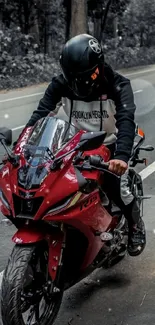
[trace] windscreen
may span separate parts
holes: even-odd
[[[25,147],[25,156],[29,161],[30,165],[36,166],[42,164],[49,159],[53,158],[62,147],[75,135],[78,131],[74,126],[63,120],[50,116],[45,118],[38,121],[35,126],[31,135],[28,140],[27,144]]]
[[[18,170],[18,182],[19,186],[25,189],[29,189],[38,188],[43,180],[48,174],[48,170],[45,165],[46,161],[51,161],[52,159],[56,154],[78,131],[75,127],[63,120],[51,117],[47,117],[38,121],[35,126],[31,135],[28,140],[27,144],[23,147],[24,151],[24,156],[28,163],[26,164]]]

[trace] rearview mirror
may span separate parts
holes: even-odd
[[[0,141],[3,140],[4,140],[6,145],[8,145],[8,146],[12,144],[12,130],[5,127],[1,127],[0,130]]]
[[[106,132],[102,131],[103,132],[88,132],[82,135],[80,139],[80,141],[76,147],[76,150],[87,151],[93,150],[98,148],[102,145],[104,140],[106,136]]]

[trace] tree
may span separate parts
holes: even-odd
[[[14,0],[14,2],[10,1],[12,0],[8,0],[4,2],[3,1],[2,15],[3,15],[2,19],[4,24],[8,27],[10,27],[11,23],[17,24],[21,29],[22,33],[27,34],[29,33],[29,29],[33,26],[36,14],[37,6],[37,0],[36,1],[32,0]]]
[[[87,4],[86,0],[71,0],[71,14],[70,31],[70,37],[72,37],[82,33],[87,33]]]
[[[118,20],[117,18],[122,15],[127,5],[130,0],[88,0],[88,14],[93,18],[94,26],[94,36],[100,40],[101,42],[103,33],[104,32],[108,21],[108,16],[110,19],[110,21],[112,21],[114,37],[117,37]]]
[[[59,56],[59,50],[65,41],[65,10],[63,6],[63,0],[58,0],[54,2],[52,1],[54,0],[39,0],[37,10],[38,18],[39,32],[42,45],[44,48],[44,53],[49,55],[50,57],[54,55],[57,59]]]
[[[69,38],[70,36],[70,32],[71,16],[71,0],[64,0],[63,3],[63,5],[65,9],[66,13],[65,17],[66,21],[65,37],[66,42]]]
[[[92,19],[94,26],[94,35],[97,39],[101,41],[102,37],[102,27],[103,23],[105,24],[107,16],[109,10],[110,4],[112,0],[88,0],[88,14]],[[104,18],[104,16],[105,17],[105,21]],[[105,13],[105,16],[104,15]],[[103,21],[104,20],[104,23]]]
[[[128,45],[133,47],[136,46],[146,46],[148,47],[155,44],[155,2],[151,0],[130,0],[130,3],[125,11],[123,18],[121,22],[121,28],[123,32],[124,42]]]

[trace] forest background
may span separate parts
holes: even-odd
[[[155,63],[155,2],[151,0],[13,0],[0,0],[0,89],[9,89],[22,87],[43,82],[49,82],[53,76],[59,72],[59,56],[63,45],[69,38],[77,34],[86,32],[92,34],[101,41],[104,50],[106,61],[111,64],[113,68],[118,69],[146,65]]]

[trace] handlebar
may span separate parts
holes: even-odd
[[[90,165],[97,167],[103,168],[108,170],[109,166],[109,163],[108,163],[102,161],[100,156],[90,156],[89,161]]]
[[[90,156],[88,161],[84,163],[81,165],[75,165],[75,167],[79,168],[77,169],[88,171],[92,171],[93,169],[98,170],[102,172],[104,171],[116,177],[116,178],[120,178],[121,177],[112,172],[108,170],[109,166],[109,163],[105,162],[103,162],[100,156]]]

